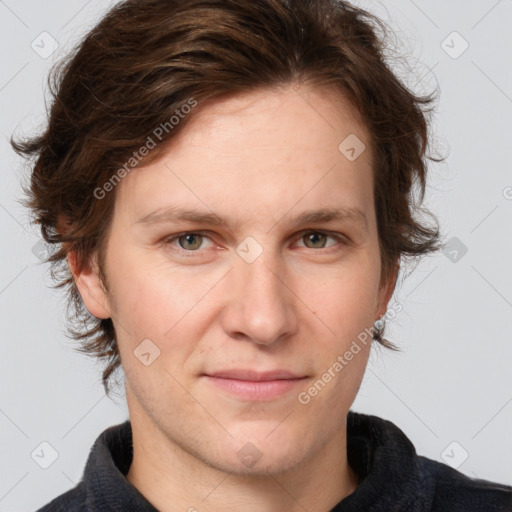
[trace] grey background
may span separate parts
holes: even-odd
[[[445,163],[431,165],[426,204],[438,217],[446,240],[452,239],[449,254],[440,253],[423,260],[396,291],[394,297],[404,308],[389,325],[389,337],[405,350],[400,355],[375,349],[353,409],[391,419],[407,434],[422,455],[454,465],[466,475],[512,484],[512,345],[511,340],[512,298],[512,176],[510,160],[512,100],[511,43],[512,0],[358,1],[389,22],[409,60],[394,60],[395,68],[418,93],[440,86],[440,99],[432,125],[438,150],[449,155]],[[29,222],[28,214],[18,203],[23,164],[6,143],[11,132],[29,133],[44,124],[44,95],[46,75],[51,65],[71,47],[112,3],[98,0],[53,0],[47,2],[0,0],[0,119],[2,138],[0,145],[0,224],[2,244],[0,274],[0,309],[2,333],[0,404],[1,449],[0,466],[0,511],[32,511],[78,483],[93,440],[107,427],[125,420],[128,413],[121,394],[115,402],[105,398],[100,381],[100,369],[93,361],[73,351],[64,333],[64,293],[50,289],[51,277],[34,252],[40,235]],[[47,32],[59,43],[56,51],[44,60],[31,46],[34,40],[42,52],[41,32]],[[51,458],[51,450],[39,445],[46,440],[58,453],[58,458],[47,470],[39,466]],[[34,451],[46,454],[36,463],[31,455]],[[470,46],[460,56],[465,40]],[[51,48],[47,38],[43,48]]]

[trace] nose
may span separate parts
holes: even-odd
[[[294,333],[297,327],[297,316],[295,311],[297,300],[287,282],[287,273],[278,259],[270,256],[270,249],[262,253],[255,261],[249,263],[240,258],[228,274],[226,285],[228,299],[222,313],[222,322],[225,332],[233,338],[244,339],[262,345],[269,345]]]

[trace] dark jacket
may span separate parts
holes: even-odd
[[[480,479],[470,478],[444,464],[417,455],[411,442],[399,428],[389,421],[373,416],[350,411],[347,418],[347,451],[349,464],[359,474],[361,481],[356,490],[340,502],[331,512],[512,512],[512,487]],[[82,479],[76,487],[61,495],[37,512],[78,511],[121,511],[157,511],[125,478],[132,460],[132,435],[130,421],[124,423],[108,428],[96,439],[88,458]]]

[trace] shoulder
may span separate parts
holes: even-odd
[[[512,512],[512,487],[482,479],[469,477],[447,465],[427,458],[423,456],[417,456],[418,463],[424,473],[431,476],[435,484],[431,512]]]
[[[512,512],[512,487],[507,485],[470,477],[446,464],[428,458],[418,454],[412,442],[400,428],[391,421],[375,416],[360,413],[350,412],[347,418],[347,452],[349,463],[362,478],[361,484],[348,500],[361,506],[353,510],[381,511],[434,512]]]

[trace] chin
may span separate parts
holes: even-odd
[[[271,432],[275,425],[270,429],[254,428],[250,435],[236,436],[236,441],[220,455],[217,461],[223,461],[216,466],[223,471],[235,475],[247,475],[253,477],[277,476],[292,471],[302,463],[307,456],[303,440],[299,439],[286,429],[279,435],[275,435],[277,431]],[[233,456],[226,459],[227,452],[231,452]]]
[[[235,458],[216,465],[217,469],[229,474],[239,476],[246,476],[252,479],[256,477],[267,478],[271,476],[276,477],[292,472],[300,466],[304,456],[296,451],[276,453],[265,452],[261,453],[260,458],[255,462],[248,460],[239,460],[238,456]]]

